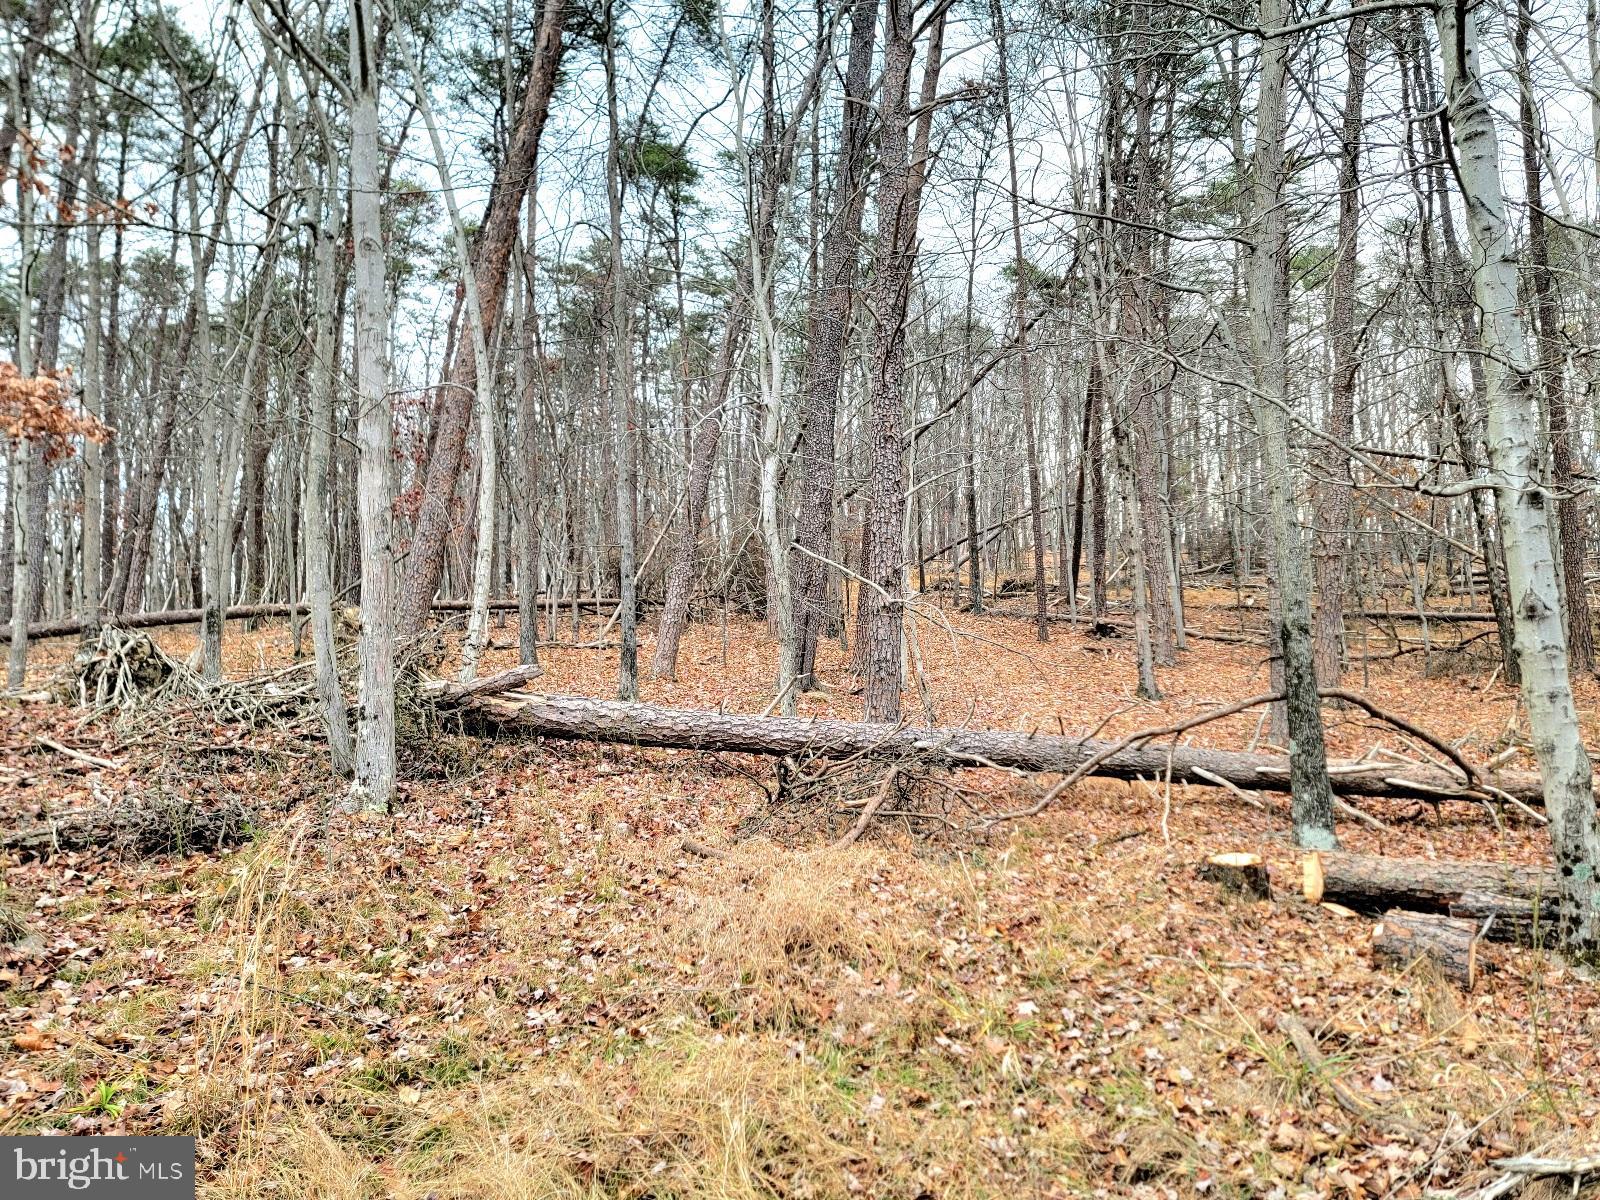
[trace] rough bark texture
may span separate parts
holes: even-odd
[[[1345,447],[1353,441],[1355,386],[1359,362],[1355,312],[1361,196],[1360,157],[1367,64],[1367,18],[1359,15],[1352,18],[1346,32],[1347,78],[1342,121],[1336,261],[1330,283],[1331,295],[1329,319],[1333,358],[1328,432],[1333,440],[1325,446],[1323,477],[1317,489],[1313,558],[1317,604],[1315,619],[1316,670],[1320,682],[1336,687],[1342,674],[1341,617],[1345,590],[1348,535],[1352,513],[1352,483],[1350,457]]]
[[[875,723],[741,715],[602,700],[570,695],[542,695],[515,701],[486,701],[467,707],[479,731],[658,747],[781,756],[805,750],[830,756],[919,754],[929,764],[962,767],[995,766],[1037,772],[1068,773],[1109,745],[1092,739],[977,730],[891,726]],[[1152,744],[1117,753],[1095,767],[1094,775],[1124,779],[1165,777],[1169,769],[1174,783],[1213,786],[1207,775],[1220,776],[1241,789],[1283,793],[1290,789],[1290,767],[1284,757]],[[1436,801],[1459,786],[1453,776],[1435,768],[1396,769],[1336,763],[1330,781],[1338,794]],[[1538,803],[1539,783],[1530,775],[1498,775],[1486,781],[1523,802]]]
[[[1247,276],[1257,388],[1253,399],[1269,498],[1271,532],[1276,557],[1279,610],[1276,629],[1282,671],[1290,762],[1294,773],[1293,821],[1296,843],[1316,849],[1336,846],[1312,639],[1305,545],[1294,517],[1295,490],[1289,453],[1286,320],[1288,239],[1282,191],[1286,168],[1284,135],[1286,86],[1290,48],[1285,37],[1265,38],[1254,161],[1253,239]],[[1261,0],[1261,24],[1270,30],[1284,23],[1282,0]]]
[[[914,250],[908,183],[909,168],[907,138],[909,80],[913,56],[911,0],[886,0],[886,31],[880,109],[880,180],[877,200],[879,259],[873,301],[875,317],[870,376],[870,427],[868,435],[870,494],[865,543],[865,574],[871,585],[861,588],[860,601],[864,615],[865,716],[871,721],[893,722],[900,718],[902,681],[904,473],[903,458],[905,327]]]
[[[793,674],[797,691],[813,687],[817,639],[832,617],[829,603],[831,571],[820,558],[831,558],[836,475],[835,422],[865,203],[871,75],[879,0],[854,0],[850,48],[844,83],[842,128],[834,178],[835,210],[823,241],[820,279],[813,294],[808,326],[804,414],[799,443],[801,478],[795,537],[801,552],[794,557],[794,639],[797,651]]]
[[[1477,946],[1478,926],[1473,921],[1430,914],[1405,912],[1397,909],[1389,911],[1373,930],[1372,949],[1375,958],[1406,968],[1419,961],[1429,963],[1445,977],[1471,991],[1478,978]]]
[[[492,184],[488,207],[473,248],[472,261],[485,330],[497,328],[524,197],[536,172],[539,144],[556,84],[562,49],[563,0],[545,0],[533,59],[505,161]],[[415,635],[423,628],[443,570],[451,503],[460,475],[476,389],[476,362],[470,339],[459,340],[440,393],[438,412],[402,592],[400,631],[403,637]]]
[[[1338,852],[1320,852],[1324,897],[1362,912],[1381,912],[1393,907],[1426,912],[1449,913],[1452,906],[1473,895],[1492,895],[1530,902],[1545,896],[1554,900],[1559,895],[1559,879],[1553,868],[1495,863],[1438,861]]]

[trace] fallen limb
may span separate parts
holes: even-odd
[[[890,727],[871,723],[779,717],[760,717],[552,694],[509,698],[481,697],[455,703],[471,730],[487,735],[519,735],[679,749],[785,756],[804,751],[839,758],[861,754],[917,758],[930,766],[995,767],[1026,772],[1071,775],[1092,760],[1091,774],[1107,778],[1167,777],[1180,784],[1212,785],[1211,776],[1220,776],[1239,788],[1280,793],[1289,791],[1289,765],[1285,757],[1195,748],[1112,743],[1085,738],[950,728]],[[1447,796],[1479,801],[1481,794],[1465,789],[1453,773],[1435,767],[1333,762],[1329,782],[1337,794],[1429,800]],[[1530,775],[1494,776],[1493,785],[1514,798],[1541,803],[1539,779]]]
[[[1339,1105],[1354,1116],[1405,1134],[1415,1134],[1415,1128],[1402,1118],[1386,1112],[1378,1105],[1356,1094],[1343,1084],[1332,1069],[1310,1029],[1297,1017],[1289,1013],[1281,1013],[1277,1020],[1278,1029],[1288,1036],[1312,1077],[1323,1086]]]
[[[0,840],[5,849],[43,857],[53,852],[104,849],[134,857],[145,857],[157,854],[207,852],[242,843],[251,838],[257,814],[237,800],[227,800],[202,808],[185,798],[165,794],[144,800],[68,811],[44,822],[7,831]]]
[[[126,629],[142,629],[200,623],[204,610],[191,608],[103,616],[96,624]],[[307,614],[310,610],[306,604],[260,603],[231,606],[225,610],[225,620],[273,618]],[[28,626],[29,641],[80,635],[94,624],[75,617],[33,623]],[[619,604],[614,597],[568,597],[555,599],[541,598],[536,602],[540,608],[601,610]],[[453,613],[470,611],[472,605],[467,601],[441,600],[431,606],[434,612]],[[516,600],[491,601],[488,607],[496,611],[516,611],[519,606]],[[648,607],[649,601],[639,600],[641,608]]]
[[[489,675],[478,677],[466,683],[443,681],[428,681],[421,686],[421,692],[438,702],[457,703],[476,697],[502,694],[520,689],[525,684],[543,675],[543,668],[537,664],[527,664]]]
[[[1495,1160],[1494,1165],[1503,1171],[1513,1174],[1536,1177],[1559,1176],[1582,1176],[1600,1173],[1600,1154],[1579,1158],[1554,1158],[1525,1156]]]

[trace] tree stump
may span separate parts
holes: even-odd
[[[1239,852],[1213,854],[1197,870],[1197,876],[1204,881],[1215,883],[1226,892],[1240,895],[1253,900],[1271,900],[1270,872],[1258,855]]]
[[[1473,920],[1395,910],[1387,912],[1373,930],[1372,949],[1377,959],[1407,966],[1421,959],[1433,964],[1442,975],[1460,984],[1469,991],[1474,987],[1478,972],[1477,948],[1478,924]]]

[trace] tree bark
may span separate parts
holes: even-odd
[[[1595,669],[1594,635],[1584,576],[1585,495],[1575,467],[1574,444],[1576,437],[1566,392],[1556,280],[1550,261],[1550,237],[1545,216],[1540,120],[1535,106],[1527,42],[1533,19],[1528,0],[1518,0],[1514,40],[1520,92],[1519,116],[1531,281],[1534,297],[1534,329],[1539,358],[1536,369],[1546,402],[1553,484],[1561,494],[1555,505],[1555,527],[1561,567],[1569,669],[1580,674],[1592,674]]]
[[[385,260],[382,240],[376,11],[373,0],[354,0],[349,28],[351,240],[353,244],[354,338],[357,410],[357,511],[360,536],[361,609],[359,713],[354,780],[348,804],[355,809],[386,812],[393,797],[396,763],[394,683],[395,620],[391,411],[387,393]]]
[[[914,252],[907,139],[909,84],[914,53],[912,0],[886,0],[884,63],[880,99],[878,222],[879,259],[872,306],[875,315],[870,376],[870,415],[868,441],[870,496],[865,542],[865,572],[869,584],[861,588],[860,601],[864,611],[865,716],[869,721],[898,722],[901,713],[904,544],[904,401],[902,391],[905,357],[905,327]]]
[[[807,750],[832,757],[916,755],[930,765],[957,767],[1001,767],[1033,772],[1068,773],[1112,744],[1094,739],[967,729],[900,726],[888,730],[880,723],[751,716],[555,694],[471,703],[464,710],[480,732],[701,751],[783,756]],[[1091,774],[1123,780],[1169,776],[1177,784],[1213,787],[1218,776],[1241,789],[1283,793],[1291,789],[1291,764],[1283,757],[1152,743],[1120,751],[1096,765]],[[1475,795],[1460,792],[1459,779],[1438,768],[1338,763],[1330,782],[1340,795],[1435,801],[1452,791],[1475,801]],[[1485,781],[1523,802],[1538,803],[1539,782],[1531,775],[1502,774]]]
[[[492,185],[487,209],[471,255],[484,327],[491,330],[498,325],[512,250],[515,244],[522,205],[537,168],[539,148],[564,49],[561,35],[565,8],[563,0],[545,0],[533,57],[506,157]],[[472,346],[458,343],[448,365],[422,488],[422,494],[403,583],[399,622],[400,636],[413,636],[423,629],[443,571],[446,543],[452,525],[451,510],[460,476],[476,390],[476,361]]]
[[[1333,363],[1330,385],[1329,441],[1324,445],[1323,478],[1316,489],[1313,555],[1317,604],[1315,619],[1315,658],[1318,680],[1329,686],[1337,686],[1343,670],[1342,621],[1353,485],[1348,447],[1354,439],[1354,404],[1359,361],[1355,311],[1361,213],[1360,158],[1367,65],[1368,22],[1364,14],[1352,16],[1346,32],[1346,85],[1341,133],[1337,243],[1332,277],[1329,321]]]
[[[1517,284],[1517,266],[1502,193],[1496,125],[1479,73],[1477,18],[1465,0],[1449,0],[1436,10],[1451,128],[1472,249],[1474,295],[1481,313],[1489,397],[1488,448],[1516,623],[1516,649],[1522,677],[1522,694],[1545,791],[1545,799],[1561,882],[1575,913],[1574,941],[1583,946],[1600,945],[1600,840],[1590,764],[1582,739],[1569,677],[1557,571],[1552,552],[1549,506],[1538,459],[1538,409]]]
[[[1381,912],[1392,907],[1432,913],[1448,913],[1468,897],[1492,895],[1529,903],[1541,900],[1557,903],[1561,892],[1558,872],[1551,867],[1464,861],[1440,861],[1338,852],[1319,852],[1322,882],[1321,898],[1332,900],[1362,912]],[[1524,788],[1534,781],[1525,777]]]
[[[1036,408],[1033,385],[1033,369],[1029,352],[1027,306],[1029,265],[1024,255],[1020,211],[1020,184],[1015,145],[1015,128],[1010,89],[1005,22],[1000,0],[990,0],[990,16],[996,42],[999,93],[1006,137],[1013,264],[1013,294],[1018,343],[1018,365],[1031,523],[1035,603],[1035,636],[1040,643],[1049,642],[1048,601],[1044,559],[1045,553],[1042,494],[1036,424]]]
[[[1296,843],[1313,848],[1332,848],[1336,843],[1310,624],[1310,607],[1305,548],[1294,514],[1295,481],[1289,453],[1286,320],[1287,234],[1283,192],[1285,173],[1285,94],[1290,48],[1286,34],[1262,38],[1262,66],[1253,167],[1253,224],[1247,281],[1256,388],[1252,396],[1260,435],[1278,577],[1280,612],[1277,627],[1294,786],[1293,820]],[[1260,0],[1261,25],[1270,31],[1284,23],[1283,0]]]
[[[814,687],[816,644],[830,618],[831,569],[821,560],[831,558],[836,479],[835,424],[865,204],[870,130],[869,99],[879,0],[853,0],[849,53],[842,95],[843,117],[834,181],[835,209],[824,237],[819,282],[811,300],[808,327],[805,390],[806,407],[799,440],[799,456],[802,468],[795,538],[800,552],[794,556],[794,639],[797,650],[793,672],[797,691]]]

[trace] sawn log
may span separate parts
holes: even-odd
[[[1469,862],[1447,862],[1336,852],[1320,852],[1307,858],[1308,866],[1314,858],[1320,866],[1320,890],[1314,898],[1330,900],[1364,913],[1384,913],[1396,908],[1472,921],[1488,940],[1530,944],[1554,935],[1561,922],[1563,903],[1557,872],[1551,867]],[[1308,868],[1303,875],[1309,888],[1318,872]]]
[[[1035,773],[1068,773],[1110,745],[1106,742],[1077,737],[952,728],[897,726],[836,720],[752,716],[551,694],[466,698],[455,705],[478,732],[606,742],[639,746],[784,756],[807,751],[833,757],[918,754],[930,764],[957,767],[998,767]],[[1290,790],[1286,757],[1187,747],[1154,741],[1120,751],[1094,766],[1092,775],[1123,779],[1170,777],[1175,782],[1215,787],[1215,775],[1242,789],[1284,793]],[[1477,799],[1479,794],[1464,791],[1457,777],[1437,768],[1334,762],[1328,764],[1333,791],[1346,795],[1437,801],[1452,794]],[[1495,787],[1529,804],[1543,803],[1538,779],[1529,775],[1499,775],[1489,779]]]

